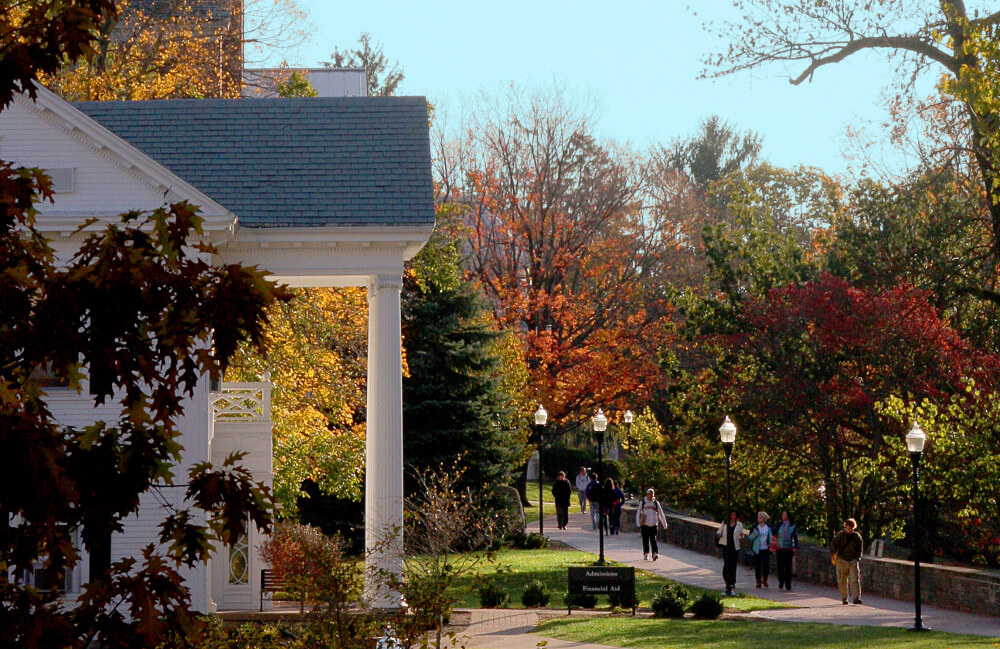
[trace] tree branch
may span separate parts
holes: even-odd
[[[789,81],[793,85],[798,85],[807,79],[811,78],[816,69],[824,65],[840,62],[851,55],[867,49],[900,49],[920,54],[943,65],[953,73],[958,75],[959,69],[958,63],[955,57],[914,36],[887,36],[865,37],[850,41],[834,53],[828,56],[813,57],[808,67],[797,77]]]

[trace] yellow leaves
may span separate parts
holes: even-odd
[[[268,331],[269,346],[267,359],[241,348],[227,375],[227,380],[258,380],[265,370],[271,372],[275,454],[275,493],[287,513],[293,511],[301,480],[311,477],[326,491],[344,495],[357,494],[358,481],[364,462],[363,449],[367,339],[367,299],[364,289],[299,289],[294,299],[270,309]]]

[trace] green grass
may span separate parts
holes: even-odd
[[[484,562],[478,565],[474,574],[462,578],[450,592],[460,600],[455,606],[463,608],[478,608],[480,604],[476,587],[480,578],[491,577],[499,573],[502,584],[511,597],[510,608],[522,608],[520,598],[525,585],[537,579],[545,585],[552,596],[548,608],[562,609],[567,585],[567,567],[592,566],[598,557],[594,554],[573,550],[549,549],[545,550],[502,550],[494,553],[492,563]],[[642,570],[636,570],[636,589],[641,607],[649,607],[653,598],[666,584],[675,582]],[[748,611],[790,607],[781,603],[745,595],[723,598],[723,604],[729,609]],[[705,589],[685,585],[693,599],[699,596]],[[599,608],[607,608],[607,599],[601,596],[598,603]],[[611,565],[623,565],[612,562]]]
[[[539,486],[537,480],[528,481],[526,488],[526,495],[532,506],[524,508],[525,518],[526,524],[534,522],[539,519]],[[543,496],[543,508],[546,516],[552,517],[555,516],[555,510],[553,497],[551,493],[551,481],[544,481],[542,490]],[[575,496],[575,487],[574,489],[574,498]]]
[[[766,621],[722,620],[702,621],[600,616],[585,618],[581,616],[573,619],[567,618],[544,621],[533,631],[539,635],[574,641],[627,648],[649,649],[744,649],[751,647],[780,649],[999,649],[1000,641],[992,638],[934,632],[916,634],[903,629],[866,626],[862,627],[812,623],[787,623]]]

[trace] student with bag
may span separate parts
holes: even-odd
[[[652,560],[656,561],[658,557],[658,545],[657,540],[658,524],[667,529],[667,522],[659,502],[655,498],[654,490],[649,488],[640,503],[636,513],[636,523],[641,532],[643,551],[643,560],[648,560],[650,549],[652,550]]]
[[[843,604],[848,604],[849,596],[853,598],[853,604],[862,604],[860,576],[860,560],[863,549],[863,541],[861,535],[856,531],[857,523],[854,518],[848,518],[844,524],[844,529],[835,536],[831,544],[832,556],[831,560],[836,567],[837,580]]]

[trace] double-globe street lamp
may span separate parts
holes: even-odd
[[[923,626],[921,614],[920,567],[921,548],[920,543],[920,527],[918,514],[919,492],[919,466],[927,436],[917,423],[915,422],[906,436],[906,445],[911,457],[913,469],[913,522],[914,582],[915,623],[911,631],[926,631],[930,628]]]
[[[599,407],[597,414],[593,417],[592,422],[595,437],[597,441],[598,455],[598,480],[603,476],[603,458],[602,451],[605,431],[607,426],[607,418]],[[604,544],[604,515],[603,510],[598,503],[599,513],[598,519],[599,535],[599,557],[597,565],[605,565]]]
[[[542,453],[543,436],[547,420],[547,412],[540,403],[534,414],[534,419],[538,448],[538,474],[539,496],[539,534],[544,535],[543,484]]]

